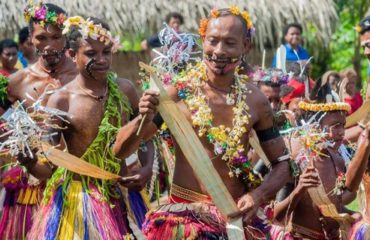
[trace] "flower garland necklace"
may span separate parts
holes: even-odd
[[[178,91],[178,96],[184,101],[191,113],[192,123],[193,127],[198,127],[198,137],[206,137],[209,143],[214,144],[214,155],[222,155],[222,160],[224,160],[230,170],[229,177],[241,177],[249,186],[254,188],[260,184],[260,180],[252,171],[253,166],[246,156],[244,146],[242,142],[242,138],[247,131],[246,126],[249,122],[249,107],[246,102],[246,97],[245,93],[249,92],[245,85],[247,78],[245,75],[238,75],[236,70],[235,77],[235,82],[231,87],[232,90],[227,94],[226,101],[228,105],[234,105],[233,109],[234,115],[232,129],[223,125],[215,126],[213,124],[214,116],[211,109],[208,104],[207,96],[202,92],[201,88],[207,80],[206,69],[204,63],[199,63],[194,66],[190,65],[187,70],[180,75],[175,84]]]

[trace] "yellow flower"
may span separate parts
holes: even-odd
[[[356,32],[360,33],[362,31],[362,27],[360,25],[356,25],[355,30]]]
[[[79,25],[84,21],[82,17],[78,16],[73,16],[75,17],[70,17],[66,20],[66,24],[73,25],[71,26],[76,25],[74,26]]]
[[[231,5],[229,9],[229,10],[232,14],[237,16],[240,15],[240,11],[239,7],[238,7],[235,5]]]

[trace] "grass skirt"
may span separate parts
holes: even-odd
[[[157,209],[148,213],[146,217],[146,220],[143,226],[143,231],[148,240],[161,240],[184,239],[213,240],[227,239],[226,227],[226,223],[215,206],[211,204],[203,203],[180,203],[178,204],[169,204],[161,206]]]
[[[28,176],[20,166],[16,166],[11,168],[2,175],[2,182],[5,189],[5,196],[2,207],[2,213],[0,223],[0,239],[12,240],[25,239],[27,232],[31,229],[32,223],[32,217],[38,207],[38,201],[41,197],[41,193],[42,191],[40,185],[33,186],[28,183]]]
[[[350,236],[349,240],[366,240],[370,239],[370,222],[366,220],[362,220],[353,225]]]
[[[64,239],[68,240],[77,239],[91,239],[108,240],[133,239],[132,232],[128,224],[126,207],[123,202],[113,198],[108,202],[104,200],[102,195],[94,185],[90,184],[88,194],[83,188],[81,182],[72,180],[67,187],[66,199],[63,199],[63,190],[60,185],[56,190],[47,204],[41,206],[34,219],[34,224],[31,230],[27,236],[27,239],[34,240]]]

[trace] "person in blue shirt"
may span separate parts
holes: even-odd
[[[300,44],[301,44],[301,38],[302,32],[303,30],[301,25],[297,23],[293,23],[286,25],[283,30],[283,32],[285,43],[284,45],[286,49],[286,60],[289,61],[302,61],[308,60],[310,56],[307,51],[307,50],[303,48]],[[272,67],[276,67],[276,54],[273,59],[272,66]]]
[[[30,36],[28,27],[23,27],[19,32],[18,34],[19,38],[19,42],[18,61],[16,65],[17,69],[25,68],[30,64],[32,64],[36,62],[38,58],[37,55],[36,50],[33,44],[32,44]]]

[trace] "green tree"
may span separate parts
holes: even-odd
[[[370,0],[337,0],[339,23],[336,31],[332,36],[330,44],[329,67],[331,69],[339,71],[348,68],[353,68],[361,78],[363,83],[367,81],[367,62],[362,55],[362,49],[360,45],[359,35],[354,28],[364,16],[370,5]]]

